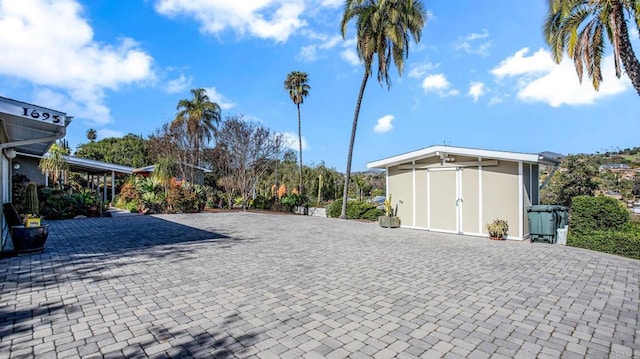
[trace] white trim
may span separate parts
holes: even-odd
[[[480,156],[478,159],[479,166],[478,164],[478,204],[479,202],[478,211],[478,220],[479,232],[482,233],[483,231],[483,194],[482,187],[483,189],[483,182],[482,178],[483,170],[482,159]]]
[[[387,198],[388,198],[389,192],[389,166],[385,167],[386,174],[385,183],[385,193]]]
[[[408,162],[418,159],[436,156],[455,155],[496,159],[500,160],[519,161],[537,163],[554,163],[558,162],[547,158],[539,154],[535,154],[512,152],[455,147],[449,146],[436,145],[415,151],[371,162],[367,164],[367,168],[382,168]]]
[[[459,166],[456,170],[456,200],[457,232],[461,234],[463,233],[463,205],[464,207],[463,200],[463,170]]]
[[[413,161],[412,180],[412,197],[413,195],[412,204],[412,208],[413,206],[412,213],[412,222],[415,227],[416,223],[416,213],[417,205],[416,180],[416,176],[415,161]]]
[[[523,238],[524,234],[524,201],[523,194],[524,190],[523,167],[523,162],[519,160],[518,165],[518,181],[519,193],[518,197],[519,203],[519,224],[518,228],[519,232],[519,238]]]
[[[427,184],[426,182],[427,188],[427,204],[426,202],[427,208],[427,228],[430,229],[431,227],[431,201],[430,180],[430,174],[431,170],[427,170]]]

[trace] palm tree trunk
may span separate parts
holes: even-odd
[[[299,166],[299,193],[301,197],[303,194],[303,170],[302,149],[301,123],[300,106],[301,105],[297,104],[298,118],[298,123],[299,145],[299,157],[300,161]]]
[[[354,145],[358,119],[361,105],[365,89],[369,76],[369,72],[365,70],[358,97],[358,99],[356,104],[350,140],[346,170],[342,204],[341,213],[339,217],[341,219],[346,219],[346,210],[347,206],[348,192],[350,181],[351,168],[352,160],[353,149]]]
[[[640,94],[640,62],[634,53],[629,37],[628,28],[624,16],[623,7],[622,3],[618,1],[615,4],[614,14],[615,12],[616,32],[619,36],[620,52],[620,56],[626,72],[639,96]]]

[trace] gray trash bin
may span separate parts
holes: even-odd
[[[527,212],[529,225],[530,239],[531,242],[536,241],[546,241],[550,243],[555,243],[556,235],[557,235],[558,221],[557,213],[555,207],[557,206],[543,205],[534,205],[527,208]]]

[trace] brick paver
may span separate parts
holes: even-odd
[[[640,261],[561,246],[448,235],[402,229],[383,229],[373,224],[312,217],[238,213],[205,213],[184,215],[134,216],[49,222],[52,229],[45,253],[0,259],[0,358],[27,357],[137,357],[372,358],[458,357],[481,358],[587,357],[640,358]]]

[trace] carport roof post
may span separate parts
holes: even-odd
[[[491,150],[438,145],[402,154],[367,163],[368,168],[386,169],[388,167],[393,166],[428,157],[439,156],[456,155],[491,159],[515,161],[521,161],[527,163],[535,163],[540,164],[555,165],[559,163],[559,159],[544,156],[543,154],[536,154]]]

